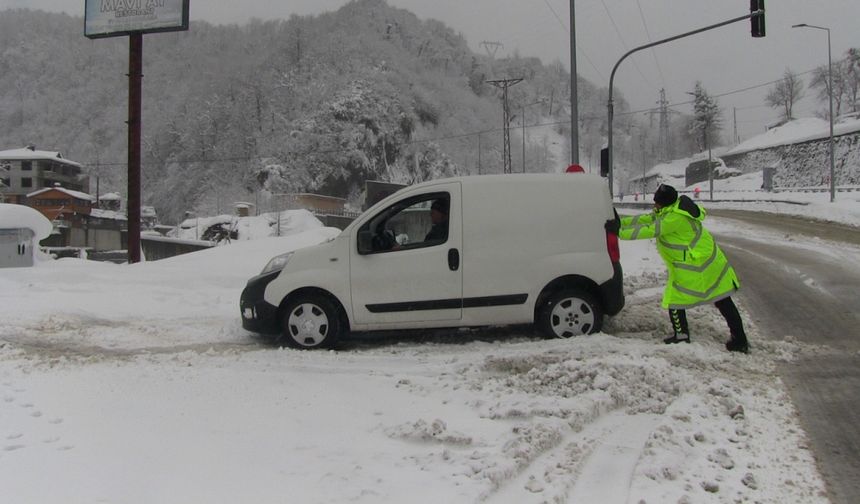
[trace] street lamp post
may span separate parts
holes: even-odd
[[[824,30],[827,32],[828,56],[828,84],[829,106],[829,139],[830,161],[830,203],[835,202],[835,164],[834,141],[833,93],[833,80],[832,67],[831,44],[830,30],[829,28],[802,23],[794,25],[791,28],[808,28]]]

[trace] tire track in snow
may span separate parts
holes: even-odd
[[[629,415],[619,410],[605,415],[590,423],[583,430],[569,434],[558,446],[537,458],[522,472],[487,498],[486,502],[499,504],[515,502],[519,504],[540,503],[576,503],[591,502],[605,504],[626,504],[635,468],[652,431],[659,425],[661,416],[653,414]]]
[[[631,416],[623,414],[615,414],[604,418],[593,427],[603,430],[603,435],[580,473],[572,492],[566,502],[573,503],[591,502],[605,504],[624,504],[628,502],[629,492],[635,469],[651,432],[658,426],[661,416],[652,414]]]

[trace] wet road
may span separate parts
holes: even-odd
[[[803,343],[825,346],[824,350],[781,365],[779,371],[800,414],[801,422],[808,434],[833,504],[860,504],[860,388],[860,246],[860,229],[805,220],[793,217],[749,212],[715,210],[712,215],[740,220],[753,225],[762,223],[771,231],[777,231],[785,238],[765,241],[715,234],[741,277],[743,288],[738,296],[765,337],[779,340],[788,335]],[[820,242],[811,237],[851,244],[828,249],[822,253]]]

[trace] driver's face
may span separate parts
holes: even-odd
[[[434,224],[440,223],[445,221],[446,217],[444,213],[437,209],[431,209],[431,222]]]

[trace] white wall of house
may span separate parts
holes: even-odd
[[[24,228],[16,229],[0,229],[0,268],[11,267],[29,267],[34,265],[34,251],[36,247],[33,230]]]

